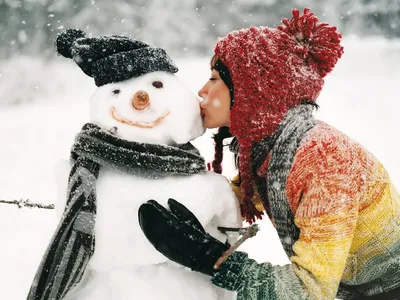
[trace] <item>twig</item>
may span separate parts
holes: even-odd
[[[30,200],[29,199],[11,200],[4,200],[0,199],[0,203],[10,204],[14,204],[18,206],[19,208],[26,207],[32,208],[33,207],[45,209],[55,209],[54,204],[50,204],[48,205],[40,203],[36,203],[30,202]]]
[[[259,230],[259,228],[258,224],[254,224],[249,227],[245,228],[224,228],[226,232],[227,231],[237,231],[242,235],[240,239],[225,252],[217,261],[214,266],[214,269],[219,269],[220,266],[228,257],[230,255],[239,248],[239,246],[243,244],[246,240],[255,236]]]

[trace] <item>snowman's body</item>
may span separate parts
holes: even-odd
[[[87,267],[81,283],[65,299],[88,300],[169,299],[173,300],[186,299],[234,299],[232,293],[218,288],[212,285],[209,277],[180,266],[170,261],[155,250],[147,240],[139,227],[137,214],[139,206],[150,199],[156,199],[161,204],[165,205],[169,197],[178,200],[191,210],[201,222],[209,233],[225,242],[227,237],[217,231],[216,226],[225,226],[236,227],[240,225],[240,220],[236,203],[228,182],[223,177],[211,172],[207,172],[201,175],[183,176],[175,176],[154,180],[124,174],[108,169],[101,169],[96,186],[97,192],[97,209],[95,231],[96,244],[94,253]]]
[[[237,201],[228,182],[223,176],[207,171],[194,175],[171,175],[163,178],[153,179],[124,173],[102,166],[96,184],[96,199],[97,209],[95,223],[95,251],[88,264],[80,283],[67,294],[64,300],[168,300],[193,299],[210,300],[235,299],[234,293],[218,288],[211,283],[210,277],[190,270],[170,261],[153,248],[141,231],[138,221],[138,209],[141,204],[153,198],[166,207],[168,198],[173,198],[183,204],[193,212],[205,228],[206,231],[223,242],[228,238],[217,230],[217,226],[240,227],[241,221]],[[161,72],[154,72],[122,83],[106,85],[98,89],[91,101],[91,121],[107,130],[117,126],[116,135],[128,140],[156,144],[181,144],[191,140],[204,132],[202,125],[197,98],[172,75]],[[57,208],[61,214],[65,203],[68,177],[70,166],[68,161],[62,161],[58,168],[58,181],[60,189],[60,201]],[[159,116],[168,115],[161,123],[153,128],[144,128],[128,125],[115,120],[109,111],[112,105],[125,120],[140,120],[147,124]],[[152,100],[151,112],[136,111],[132,107],[132,95],[138,90],[146,90]],[[161,99],[156,95],[161,91],[155,90],[153,96],[151,85],[155,80],[163,82],[165,99]],[[119,99],[113,93],[117,87]],[[130,96],[123,99],[124,93]],[[164,113],[169,108],[169,114]]]

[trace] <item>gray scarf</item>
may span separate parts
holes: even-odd
[[[39,266],[27,298],[29,300],[58,300],[63,298],[81,279],[87,264],[94,252],[95,244],[94,232],[96,213],[96,192],[95,188],[101,165],[129,174],[155,179],[173,175],[192,175],[206,171],[204,158],[200,156],[199,151],[189,143],[177,147],[139,143],[121,139],[93,124],[88,123],[83,126],[82,130],[77,136],[71,152],[71,160],[73,164],[69,177],[68,186],[68,196],[64,213]]]
[[[285,192],[286,181],[290,171],[296,151],[307,132],[315,126],[316,122],[312,114],[316,105],[308,104],[301,104],[289,110],[280,123],[273,135],[268,137],[257,143],[253,147],[251,158],[253,173],[253,178],[260,198],[267,214],[273,221],[282,242],[283,248],[289,256],[292,254],[292,246],[299,234],[299,230],[295,225],[293,221],[294,217],[290,209]],[[267,178],[258,176],[257,171],[264,162],[270,152],[271,154],[268,166]],[[229,147],[231,151],[240,156],[238,142],[235,137],[231,142]]]
[[[294,216],[289,206],[288,200],[286,196],[286,181],[291,169],[296,152],[302,140],[310,129],[316,125],[316,121],[312,114],[315,106],[306,104],[293,107],[283,118],[273,136],[265,139],[256,145],[253,150],[252,157],[252,163],[254,172],[261,166],[269,152],[271,154],[268,166],[267,179],[259,177],[255,175],[255,181],[259,195],[270,218],[272,218],[283,247],[289,257],[294,254],[292,248],[294,241],[298,239],[299,234],[299,230],[294,223]]]

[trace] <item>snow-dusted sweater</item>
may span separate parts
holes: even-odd
[[[316,125],[307,132],[296,149],[287,174],[280,174],[281,170],[271,167],[280,157],[273,154],[287,151],[284,144],[275,144],[262,165],[257,169],[257,175],[265,179],[268,184],[268,190],[271,220],[277,230],[284,248],[290,259],[291,264],[280,266],[267,263],[258,264],[242,252],[236,252],[227,259],[212,279],[215,285],[231,290],[237,291],[237,300],[268,299],[272,300],[285,299],[308,299],[329,300],[338,297],[342,299],[369,299],[365,296],[377,295],[400,287],[400,198],[384,167],[375,157],[354,141],[325,123],[317,121]],[[276,193],[282,193],[285,198],[273,197]],[[262,208],[262,203],[258,202],[255,207]],[[268,251],[267,243],[264,251]]]

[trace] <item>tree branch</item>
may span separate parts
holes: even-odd
[[[259,224],[254,224],[250,226],[245,228],[229,228],[219,227],[227,231],[237,231],[241,236],[241,238],[224,253],[217,261],[214,266],[214,269],[218,270],[220,266],[228,257],[230,255],[239,248],[239,246],[243,244],[246,240],[255,236],[260,229],[258,225]]]
[[[36,203],[30,202],[30,200],[29,199],[11,200],[4,200],[0,199],[0,203],[10,204],[14,204],[18,206],[19,208],[26,207],[32,208],[34,207],[44,209],[55,209],[54,204],[50,204],[48,205],[40,203]]]

